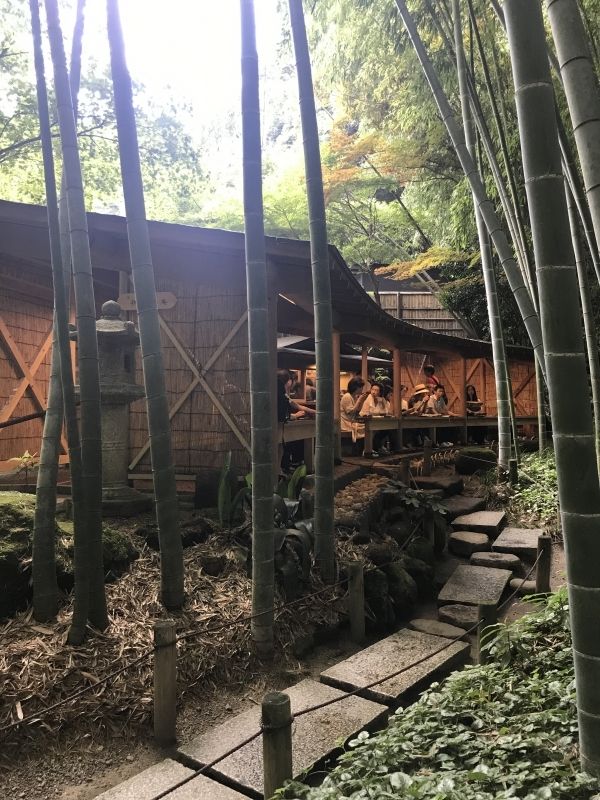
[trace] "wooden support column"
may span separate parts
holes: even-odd
[[[461,374],[460,387],[461,393],[459,396],[459,412],[465,419],[463,432],[464,444],[467,445],[468,441],[468,422],[466,400],[467,369],[467,361],[465,357],[462,357],[461,368]]]
[[[340,374],[341,370],[340,361],[340,333],[334,330],[332,334],[333,358],[333,405],[335,432],[335,451],[334,456],[336,461],[341,460],[341,439],[340,416]],[[317,385],[317,393],[320,388]]]
[[[401,452],[403,445],[402,416],[402,411],[401,402],[402,398],[401,389],[401,352],[398,348],[394,348],[392,353],[393,359],[393,404],[394,414],[398,419],[398,429],[396,439],[396,449]]]
[[[271,413],[273,437],[273,487],[277,485],[281,466],[280,462],[283,454],[280,450],[280,427],[278,422],[277,401],[277,344],[278,322],[278,306],[277,273],[272,262],[268,259],[267,264],[268,307],[269,341],[269,362],[271,366],[270,373]]]
[[[368,349],[366,345],[363,345],[362,349],[361,366],[361,376],[364,381],[368,381],[369,376],[368,363]]]

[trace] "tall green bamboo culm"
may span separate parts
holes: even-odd
[[[148,420],[155,500],[161,559],[161,600],[167,609],[180,609],[184,602],[184,572],[175,471],[172,459],[170,422],[165,380],[154,272],[146,214],[133,100],[131,79],[127,66],[119,11],[118,0],[107,0],[107,22],[120,161],[134,290],[136,299]]]
[[[54,72],[54,80],[65,180],[72,257],[78,340],[78,365],[80,389],[81,450],[82,455],[84,515],[89,559],[87,577],[88,581],[89,623],[103,631],[108,625],[104,581],[101,502],[102,492],[102,467],[100,405],[100,388],[96,331],[94,289],[83,187],[71,93],[67,71],[57,0],[45,0],[48,32]],[[73,641],[82,638],[85,633],[81,628],[81,620],[74,615],[71,637]]]
[[[542,338],[540,324],[531,296],[511,249],[493,204],[488,197],[476,165],[465,144],[462,127],[458,123],[404,0],[395,0],[397,7],[431,89],[438,108],[464,172],[468,180],[477,205],[504,270],[518,307],[536,357],[544,374],[545,368]]]
[[[577,271],[584,328],[592,397],[592,402],[596,440],[596,447],[598,462],[600,470],[600,361],[588,275],[587,265],[584,256],[579,235],[577,215],[573,197],[566,181],[565,187],[570,229]]]
[[[497,403],[498,429],[498,463],[501,470],[508,471],[511,454],[511,428],[510,395],[511,390],[506,359],[503,329],[498,300],[496,282],[489,237],[477,205],[475,196],[473,196],[474,210],[480,247],[492,347]],[[460,0],[452,0],[454,20],[454,40],[465,143],[473,160],[476,154],[476,145],[474,128],[469,100],[460,9]]]
[[[600,615],[600,536],[600,491],[593,422],[579,304],[579,291],[565,197],[553,93],[541,6],[538,0],[505,0],[504,9],[511,57],[525,181],[530,214],[537,271],[542,327],[547,365],[547,381],[552,419],[562,526],[565,543],[582,768],[591,774],[600,775],[600,643],[597,626]]]
[[[318,131],[309,51],[303,9],[301,0],[288,0],[297,71],[301,121],[302,125],[309,218],[314,311],[317,379],[315,506],[314,516],[315,539],[315,559],[324,580],[333,581],[335,574],[335,547],[333,513],[334,485],[334,447],[335,441],[333,395],[334,381],[339,381],[339,376],[333,374],[332,314],[328,243]]]
[[[41,36],[38,0],[30,0],[40,135],[42,145],[54,296],[53,342],[47,416],[45,420],[39,469],[34,526],[32,571],[33,581],[33,609],[35,618],[39,620],[48,619],[55,614],[57,601],[56,568],[54,561],[54,542],[57,478],[63,415],[66,423],[74,513],[76,573],[78,572],[73,624],[71,633],[76,632],[75,639],[81,639],[85,632],[88,609],[87,553],[85,529],[81,455],[71,360],[67,304],[69,273],[64,267],[61,249],[54,162]],[[78,3],[73,42],[73,60],[77,60],[83,27],[83,0]]]
[[[588,39],[576,0],[546,0],[548,15],[556,48],[559,68],[573,126],[575,139],[596,241],[600,244],[600,90]]]
[[[256,47],[254,7],[253,0],[240,0],[242,46],[241,50],[244,205],[249,357],[250,367],[252,488],[252,612],[252,632],[257,651],[266,657],[273,653],[274,557],[273,502],[273,482],[274,440],[272,427],[271,364],[267,274],[264,227],[258,57]]]

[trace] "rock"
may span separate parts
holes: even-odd
[[[413,630],[432,635],[450,639],[466,638],[466,629],[437,620],[417,618],[412,620],[408,623],[408,627]]]
[[[0,492],[0,619],[7,617],[26,607],[31,597],[31,559],[35,506],[35,495],[13,492]],[[111,528],[103,526],[103,539],[104,570],[108,581],[122,574],[139,554],[126,534]],[[73,523],[65,520],[53,525],[56,544],[57,579],[60,590],[69,591],[73,588]]]
[[[388,487],[383,489],[381,493],[382,504],[384,509],[388,509],[391,508],[401,501],[401,493],[398,488]]]
[[[465,447],[458,452],[455,458],[455,468],[457,473],[461,475],[470,475],[480,471],[486,471],[493,468],[497,465],[497,456],[495,452],[488,448],[482,447]]]
[[[512,578],[509,585],[511,591],[517,591],[520,596],[535,594],[536,592],[536,584],[535,580],[523,580],[519,578]]]
[[[388,579],[384,572],[379,569],[365,572],[364,579],[365,602],[367,609],[366,621],[368,628],[376,632],[386,631],[394,625],[395,621],[394,607],[388,591]]]
[[[445,496],[450,496],[456,494],[460,494],[464,488],[464,483],[462,478],[454,476],[413,476],[413,482],[419,489],[437,489],[442,491]]]
[[[465,629],[467,631],[478,622],[478,611],[477,607],[473,606],[458,604],[451,604],[442,606],[438,610],[438,615],[440,620],[451,625]]]
[[[432,566],[421,560],[413,557],[407,554],[402,554],[398,560],[413,579],[417,585],[418,595],[420,599],[430,599],[434,593],[434,570]]]
[[[404,568],[402,562],[395,562],[383,568],[388,579],[388,589],[389,595],[393,601],[396,614],[396,618],[403,616],[409,612],[417,601],[418,593],[416,582],[412,577]]]
[[[436,561],[434,565],[434,587],[439,591],[449,579],[457,567],[459,563],[458,559],[449,553],[443,553]]]
[[[490,541],[487,535],[480,533],[465,531],[453,531],[450,536],[448,544],[450,551],[459,556],[469,557],[473,553],[482,551],[486,551],[490,549]]]
[[[396,506],[387,510],[386,516],[389,523],[398,523],[406,520],[408,516],[408,512],[406,506]]]
[[[485,509],[486,501],[484,497],[477,497],[461,495],[454,495],[454,496],[443,499],[440,504],[446,510],[446,520],[450,522],[461,515],[470,513]]]
[[[199,563],[203,571],[209,576],[216,577],[222,574],[226,569],[228,562],[227,558],[223,555],[201,554],[199,557]]]
[[[512,553],[527,558],[535,558],[537,554],[538,537],[546,532],[542,529],[526,529],[509,527],[504,529],[493,544],[492,549],[497,552],[508,553]]]
[[[366,558],[370,560],[377,566],[381,566],[393,562],[396,556],[396,550],[391,544],[383,543],[372,543],[367,549],[365,553]]]
[[[505,589],[510,579],[510,573],[504,570],[460,564],[456,569],[439,594],[438,601],[439,605],[461,603],[472,605],[485,604],[498,604]]]
[[[490,567],[509,570],[514,574],[521,574],[523,569],[522,562],[516,555],[512,554],[496,552],[483,552],[479,553],[475,552],[470,559],[470,563],[475,566]]]
[[[506,515],[504,511],[478,511],[473,513],[459,516],[452,521],[452,528],[456,530],[471,531],[485,534],[494,539],[498,536],[505,523]]]
[[[433,566],[435,560],[434,549],[431,543],[422,537],[416,537],[410,541],[406,548],[406,553],[411,556],[425,562],[431,566]]]
[[[402,546],[408,540],[412,533],[413,526],[406,522],[399,522],[385,527],[385,533],[393,539],[398,545]]]

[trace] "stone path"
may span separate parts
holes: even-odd
[[[438,605],[461,603],[467,605],[490,604],[498,605],[503,593],[511,578],[511,573],[507,570],[467,565],[459,565],[438,596]]]
[[[364,729],[375,730],[386,725],[389,711],[427,686],[434,680],[465,664],[469,658],[470,644],[463,640],[478,618],[477,604],[484,603],[498,604],[507,586],[517,587],[521,580],[512,576],[524,574],[521,558],[535,557],[540,530],[505,528],[505,512],[485,511],[485,498],[462,495],[463,483],[461,478],[434,478],[415,478],[421,489],[446,495],[441,501],[453,530],[449,538],[449,551],[436,561],[434,583],[441,588],[438,598],[438,620],[416,618],[404,628],[322,672],[319,682],[308,678],[284,691],[290,696],[292,713],[343,696],[344,691],[358,691],[355,695],[295,719],[293,725],[293,773],[296,778],[308,770],[321,767],[338,752],[341,746]],[[241,743],[260,728],[260,709],[257,705],[182,746],[173,756],[182,762],[166,759],[100,796],[99,800],[149,800]],[[167,795],[167,800],[234,800],[263,797],[262,740],[258,737],[199,776]],[[366,686],[422,659],[420,663],[370,689]],[[536,583],[529,581],[523,590],[530,594]],[[461,563],[460,559],[470,558],[470,564]]]
[[[439,637],[406,629],[402,629],[323,672],[320,679],[344,690],[366,687],[371,683],[397,671],[404,664],[410,664],[440,649],[447,641]],[[469,647],[466,643],[458,642],[414,667],[370,689],[363,689],[361,694],[379,702],[397,705],[406,695],[427,685],[441,672],[447,672],[465,663],[468,656]]]
[[[293,724],[293,772],[296,777],[315,764],[327,758],[345,742],[366,728],[374,729],[383,727],[387,721],[388,708],[354,695],[318,711],[296,718]],[[210,762],[243,741],[260,728],[260,708],[256,707],[244,712],[179,748],[179,752],[199,768]],[[260,736],[211,768],[211,774],[238,785],[241,789],[262,798],[263,782],[262,741]],[[341,690],[307,679],[284,691],[290,696],[292,713],[341,696]]]
[[[510,527],[504,529],[493,544],[492,549],[497,552],[506,553],[512,553],[521,556],[531,558],[535,558],[537,554],[538,538],[545,532],[540,529],[532,529],[514,528]]]
[[[180,781],[193,775],[194,771],[171,759],[167,759],[152,766],[139,774],[99,796],[96,800],[151,800],[157,795],[174,786]],[[186,784],[174,790],[167,795],[168,800],[247,800],[246,796],[207,777],[202,775],[191,780]]]

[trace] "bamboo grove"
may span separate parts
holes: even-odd
[[[379,35],[400,37],[402,49],[413,48],[470,191],[477,232],[493,350],[499,421],[499,465],[504,471],[517,449],[503,326],[496,285],[499,274],[507,281],[538,365],[538,398],[548,394],[566,552],[583,768],[600,776],[600,646],[596,628],[600,610],[600,488],[598,474],[600,432],[600,370],[591,296],[600,279],[600,94],[594,48],[577,0],[546,0],[547,27],[539,0],[480,1],[460,0],[407,4],[406,0],[355,1],[357,5],[385,10],[389,24]],[[102,568],[100,389],[95,325],[96,309],[76,125],[84,1],[79,2],[71,62],[67,69],[58,1],[43,0],[59,127],[61,187],[57,189],[42,44],[43,30],[38,0],[29,0],[54,284],[54,341],[49,396],[38,481],[33,564],[35,617],[46,621],[57,613],[57,593],[51,523],[56,507],[56,472],[63,419],[68,441],[74,511],[75,581],[71,643],[82,642],[88,625],[103,631],[109,624]],[[273,495],[277,451],[272,386],[274,357],[268,308],[270,281],[265,254],[259,75],[253,0],[240,0],[244,200],[251,408],[254,642],[261,656],[273,654],[275,605]],[[137,305],[161,557],[161,597],[166,609],[179,609],[185,604],[183,558],[153,268],[150,249],[132,91],[117,0],[106,0],[107,26],[133,285]],[[336,575],[333,502],[335,439],[332,311],[326,210],[317,113],[310,58],[311,25],[335,0],[305,3],[289,0],[289,24],[296,62],[304,152],[313,285],[317,380],[315,503],[315,563],[323,580],[332,582]],[[511,63],[516,113],[507,113],[493,73],[499,57],[484,30],[493,19]],[[69,342],[68,305],[72,289],[76,314],[80,409],[78,421]],[[509,150],[515,139],[520,144],[519,159]],[[414,219],[423,243],[428,239]]]

